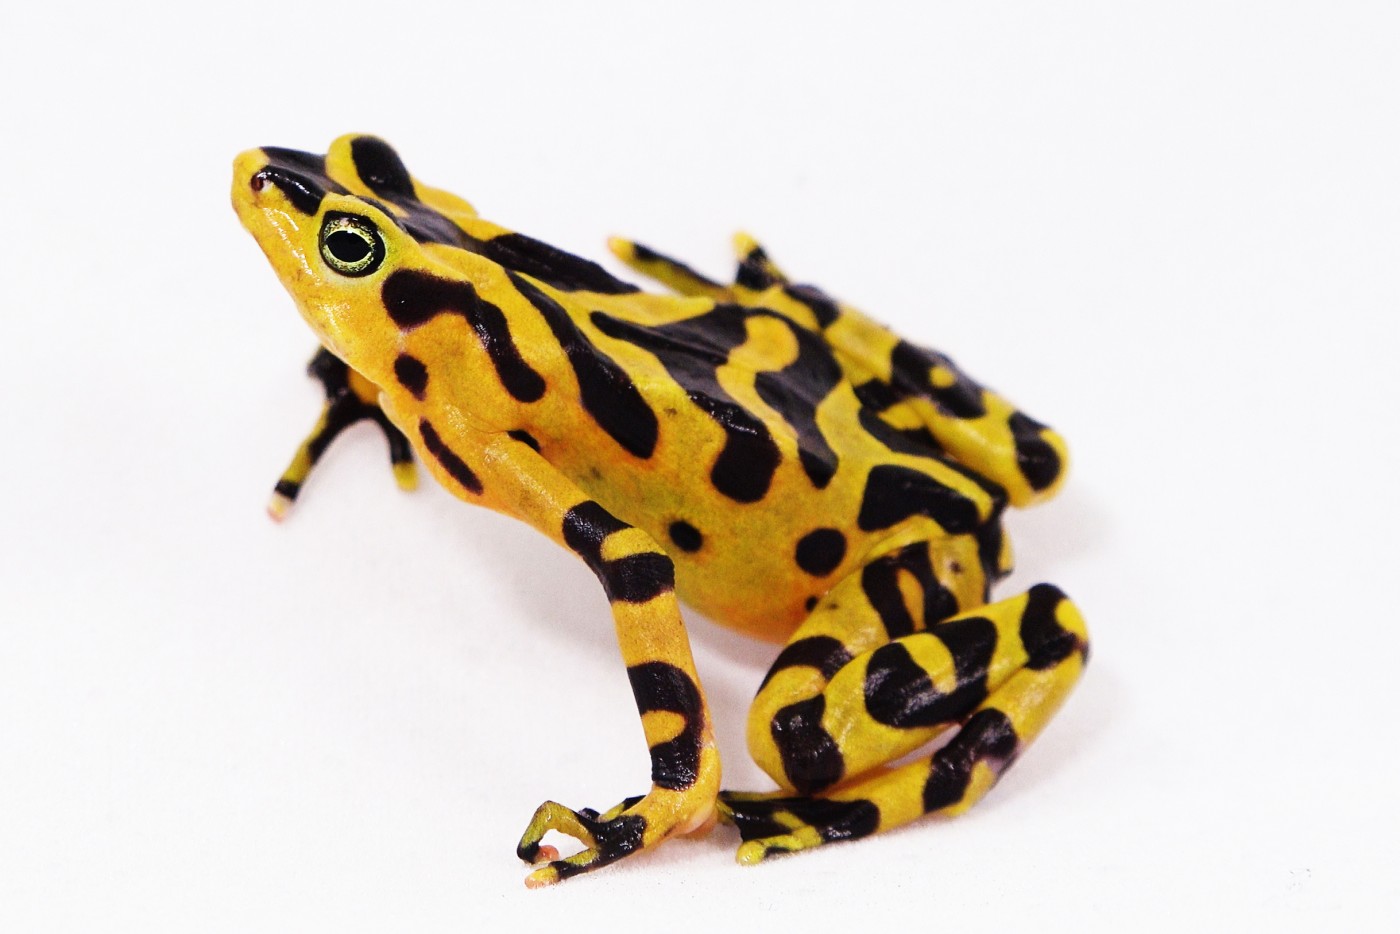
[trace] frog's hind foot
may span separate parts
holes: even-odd
[[[856,839],[873,834],[879,829],[881,815],[878,807],[868,800],[838,800],[819,797],[787,797],[778,795],[726,792],[720,795],[719,810],[721,820],[735,826],[744,842],[736,854],[737,861],[745,865],[752,865],[771,856],[795,852],[838,841]]]
[[[276,483],[268,507],[269,516],[280,522],[287,514],[316,464],[332,442],[349,426],[367,419],[377,424],[386,437],[395,481],[402,490],[414,490],[418,484],[410,442],[387,418],[378,403],[378,388],[324,348],[319,348],[308,364],[307,373],[323,385],[326,399],[320,417],[310,433],[298,448],[291,462]]]

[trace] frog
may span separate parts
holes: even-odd
[[[747,234],[736,235],[737,273],[726,283],[630,239],[608,240],[616,260],[664,289],[647,291],[593,262],[482,217],[470,202],[416,179],[387,141],[353,133],[333,141],[324,155],[265,145],[235,159],[232,204],[318,340],[309,370],[326,392],[320,416],[275,487],[269,511],[285,518],[320,456],[348,426],[368,419],[387,436],[393,475],[404,489],[415,486],[418,462],[456,498],[524,521],[586,563],[604,591],[648,750],[650,785],[604,810],[543,802],[515,847],[531,887],[549,885],[724,823],[738,829],[740,864],[880,833],[930,814],[958,815],[977,803],[1047,724],[1081,676],[1090,646],[1083,615],[1058,587],[1043,583],[995,600],[991,588],[1013,569],[1004,512],[1046,500],[1063,486],[1069,456],[1063,437],[966,373],[944,353],[909,342],[857,309],[791,277]],[[711,716],[681,611],[681,601],[707,618],[761,641],[781,645],[752,702],[745,730],[749,753],[779,787],[766,791],[725,791]],[[542,841],[551,830],[579,843],[571,856]]]

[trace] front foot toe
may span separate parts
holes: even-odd
[[[536,810],[517,847],[517,854],[523,861],[539,866],[524,880],[527,887],[536,888],[557,883],[568,877],[602,867],[642,848],[646,821],[644,817],[624,813],[628,806],[640,799],[630,799],[602,814],[590,809],[575,811],[555,802],[545,802]],[[556,848],[539,843],[550,830],[575,838],[585,846],[585,850],[560,860]]]

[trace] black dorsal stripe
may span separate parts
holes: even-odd
[[[636,286],[617,279],[598,264],[566,252],[534,238],[518,233],[508,233],[485,240],[475,240],[467,248],[506,268],[532,277],[562,291],[589,291],[602,294],[625,294],[640,291]]]
[[[405,332],[419,327],[441,314],[456,314],[464,317],[477,334],[492,363],[503,386],[512,397],[523,402],[535,402],[543,396],[546,382],[521,356],[513,340],[506,317],[499,307],[480,297],[469,282],[439,278],[416,270],[400,269],[389,275],[382,288],[382,299],[391,319]]]
[[[827,344],[813,332],[794,324],[785,317],[767,312],[754,312],[781,322],[791,331],[799,349],[796,358],[781,370],[760,372],[755,379],[755,388],[761,399],[781,415],[798,435],[800,461],[809,479],[817,489],[824,489],[834,475],[837,465],[837,456],[817,425],[816,412],[818,407],[842,381],[843,373]]]
[[[747,340],[746,321],[750,313],[739,305],[721,304],[701,315],[664,325],[647,326],[623,320],[595,310],[589,319],[604,334],[633,344],[655,355],[671,376],[724,431],[727,440],[711,468],[711,480],[718,491],[739,503],[757,502],[766,495],[782,456],[767,426],[729,394],[719,383],[716,370],[727,362],[730,352]]]
[[[602,354],[586,337],[559,303],[523,277],[508,272],[510,280],[523,297],[540,312],[566,356],[578,380],[582,407],[600,428],[632,455],[645,459],[652,456],[658,439],[659,426],[656,416],[626,372],[613,361]]]

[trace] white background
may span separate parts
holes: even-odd
[[[436,931],[459,930],[817,930],[897,924],[940,930],[1393,930],[1397,915],[1395,477],[1400,284],[1400,25],[1393,3],[935,4],[921,14],[881,12],[881,4],[705,4],[683,14],[652,4],[379,3],[12,6],[0,25],[2,485],[0,489],[0,930],[9,931]],[[512,847],[541,799],[602,807],[646,787],[647,758],[600,590],[580,563],[522,526],[458,505],[439,488],[397,493],[378,436],[362,427],[333,449],[289,521],[278,528],[261,511],[269,488],[316,413],[318,391],[301,373],[313,340],[228,206],[229,162],[238,150],[267,143],[316,150],[351,129],[390,138],[419,177],[468,197],[487,217],[598,259],[605,234],[621,232],[725,274],[732,230],[753,230],[787,268],[945,352],[1067,435],[1076,467],[1061,499],[1010,520],[1021,567],[1002,595],[1051,579],[1077,598],[1096,638],[1092,666],[1065,710],[988,799],[969,815],[745,869],[733,865],[734,832],[681,842],[547,892],[526,892]],[[743,712],[773,652],[693,618],[692,637],[720,731],[728,787],[770,787],[743,750]]]

